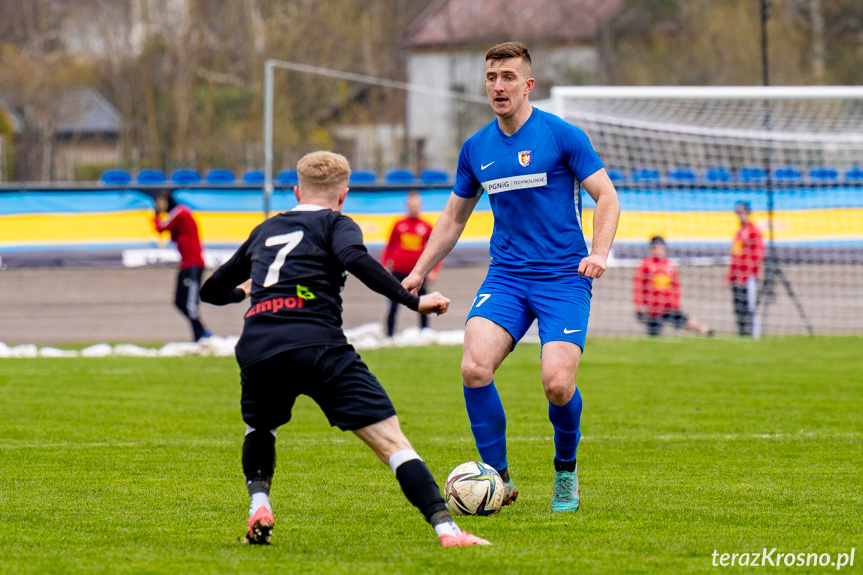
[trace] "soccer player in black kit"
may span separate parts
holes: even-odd
[[[396,413],[386,392],[347,341],[342,329],[342,303],[340,295],[348,271],[374,290],[421,313],[445,313],[450,301],[438,292],[418,297],[407,291],[366,251],[359,226],[340,212],[347,194],[350,166],[342,155],[321,151],[306,155],[297,163],[298,185],[293,189],[299,203],[292,211],[278,214],[256,227],[230,260],[220,267],[201,288],[201,300],[218,306],[251,298],[251,305],[245,315],[244,329],[235,349],[241,373],[241,410],[247,427],[242,453],[242,464],[251,501],[246,539],[251,544],[269,544],[274,522],[269,494],[276,461],[275,437],[277,428],[289,422],[296,397],[301,394],[311,397],[321,408],[332,425],[356,434],[380,460],[391,467],[407,499],[422,512],[444,546],[486,545],[487,541],[462,530],[452,520],[432,475],[401,430]]]

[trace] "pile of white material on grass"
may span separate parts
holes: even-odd
[[[430,329],[408,328],[390,338],[384,334],[383,326],[378,323],[369,323],[350,329],[346,329],[345,333],[349,343],[357,349],[375,349],[389,347],[414,347],[432,345],[462,345],[464,341],[464,329],[441,331]]]
[[[112,345],[105,343],[95,344],[80,350],[63,349],[55,347],[38,347],[34,344],[23,344],[11,347],[0,341],[0,358],[18,358],[99,357],[174,357],[190,355],[211,356],[232,356],[239,336],[212,336],[196,342],[174,342],[168,343],[159,348],[150,348],[128,343]],[[381,324],[372,323],[345,330],[348,341],[357,349],[376,349],[390,347],[414,347],[432,345],[462,345],[464,338],[464,330],[439,331],[428,329],[408,328],[390,339],[385,335]]]

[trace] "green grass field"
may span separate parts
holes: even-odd
[[[330,428],[312,401],[302,397],[294,410],[294,421],[278,433],[279,462],[272,494],[277,523],[271,548],[240,545],[248,504],[239,459],[244,426],[239,417],[237,368],[232,358],[2,359],[0,369],[0,573],[464,573],[695,573],[707,571],[817,573],[837,570],[833,567],[714,568],[712,553],[753,553],[776,547],[778,553],[856,553],[855,563],[842,571],[863,572],[863,339],[818,337],[744,341],[719,339],[591,340],[578,377],[585,403],[579,459],[583,507],[576,515],[550,512],[553,445],[539,378],[539,347],[521,344],[498,373],[497,381],[508,415],[509,461],[521,494],[516,504],[489,518],[460,518],[460,525],[494,542],[487,548],[442,549],[418,512],[405,501],[393,476],[353,435]],[[361,354],[391,393],[406,433],[441,483],[456,464],[477,457],[462,399],[458,369],[460,347],[368,351]]]

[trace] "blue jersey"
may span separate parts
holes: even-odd
[[[453,193],[464,198],[474,198],[485,190],[488,194],[494,217],[494,227],[490,245],[491,265],[501,270],[528,277],[552,278],[576,273],[581,260],[588,255],[581,220],[580,182],[604,166],[583,131],[554,115],[534,108],[527,122],[511,137],[503,133],[496,119],[468,139],[461,149]]]

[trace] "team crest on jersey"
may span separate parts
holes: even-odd
[[[519,162],[522,167],[526,167],[530,164],[532,157],[532,150],[526,150],[518,152],[518,158]]]

